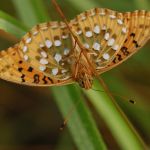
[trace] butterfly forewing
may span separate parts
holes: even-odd
[[[71,73],[71,59],[70,57],[73,45],[72,42],[71,36],[65,24],[64,23],[52,22],[48,22],[50,23],[46,23],[35,26],[30,32],[25,35],[19,44],[19,53],[21,57],[25,62],[29,63],[31,67],[35,69],[44,75],[48,77],[53,79],[55,81],[63,82],[67,80],[67,81],[71,79],[72,78]]]
[[[10,48],[6,51],[2,51],[1,54],[0,65],[1,63],[0,77],[7,80],[18,83],[29,85],[48,86],[57,85],[61,85],[65,84],[72,83],[71,72],[71,68],[69,55],[71,54],[72,45],[72,41],[69,33],[64,23],[59,24],[59,26],[57,22],[52,22],[50,23],[46,23],[38,25],[34,28],[22,38],[21,42],[14,47]]]
[[[124,18],[128,20],[129,24],[129,32],[127,33],[127,37],[125,41],[122,45],[121,49],[116,56],[111,64],[107,64],[109,65],[103,70],[106,71],[116,66],[124,61],[131,56],[141,48],[150,38],[150,12],[148,12],[144,10],[140,11],[136,11],[132,13],[128,12],[129,13],[124,13]]]
[[[85,48],[89,50],[89,54],[91,54],[90,61],[92,61],[96,67],[96,70],[99,71],[104,68],[109,64],[111,63],[111,62],[119,51],[122,45],[126,39],[129,26],[128,21],[124,18],[122,13],[120,13],[107,9],[93,9],[91,10],[86,12],[79,15],[78,15],[76,19],[71,21],[72,25],[72,29],[79,39]]]

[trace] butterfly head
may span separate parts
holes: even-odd
[[[86,89],[90,89],[91,88],[93,83],[93,79],[90,75],[86,74],[82,74],[79,76],[80,77],[76,79],[80,86],[81,87]]]

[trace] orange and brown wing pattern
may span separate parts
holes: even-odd
[[[115,57],[120,50],[127,37],[129,28],[129,21],[125,18],[124,17],[123,13],[121,13],[111,10],[103,8],[95,8],[97,9],[92,9],[86,12],[79,15],[75,19],[71,21],[73,31],[83,45],[89,52],[90,56],[90,60],[93,64],[96,70],[99,72],[112,62]]]
[[[13,48],[9,48],[9,49],[5,51],[1,51],[0,54],[0,78],[5,80],[19,84],[23,84],[33,86],[51,86],[55,84],[56,85],[61,85],[66,84],[72,82],[68,80],[67,81],[63,81],[55,79],[56,78],[51,78],[45,75],[34,68],[28,63],[23,60],[20,56],[18,52],[18,45],[17,45]]]
[[[52,22],[48,22],[50,23],[46,23],[35,26],[30,32],[25,35],[19,44],[19,53],[22,59],[27,62],[34,68],[45,75],[51,78],[54,78],[64,80],[71,78],[71,66],[69,60],[69,54],[70,56],[73,45],[72,47],[72,40],[69,32],[64,23]]]
[[[107,66],[104,70],[105,71],[109,70],[114,67],[120,64],[131,56],[139,50],[150,38],[150,13],[149,11],[141,10],[142,11],[137,11],[130,13],[131,12],[124,13],[124,18],[128,20],[129,24],[129,31],[127,37],[120,50],[117,54],[112,63]]]
[[[75,65],[78,60],[83,58],[77,58],[83,48],[89,56],[85,58],[94,66],[92,66],[95,70],[99,74],[112,68],[119,64],[125,60],[133,54],[146,43],[146,41],[150,39],[150,12],[142,11],[136,11],[132,13],[129,12],[125,13],[121,13],[111,10],[103,8],[96,8],[85,12],[79,15],[74,19],[69,22],[68,26],[62,22],[51,22],[40,24],[36,26],[29,32],[25,35],[19,43],[12,48],[9,48],[8,50],[0,52],[0,78],[17,83],[29,85],[48,86],[58,85],[62,85],[72,83],[74,79],[73,70]],[[74,38],[75,36],[79,40],[77,44]]]
[[[22,84],[30,85],[35,86],[33,85],[40,86],[48,86],[68,84],[73,82],[72,80],[71,67],[69,55],[71,54],[72,46],[72,40],[67,28],[63,23],[58,24],[57,22],[49,22],[51,23],[46,23],[35,26],[32,30],[23,37],[20,43],[17,44],[14,48],[10,48],[7,50],[1,52],[0,61],[0,77],[3,79]]]

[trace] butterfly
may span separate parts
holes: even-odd
[[[150,12],[143,10],[138,11],[121,13],[119,12],[104,8],[94,8],[78,15],[67,24],[64,22],[47,22],[34,26],[21,40],[21,41],[14,46],[0,52],[0,78],[8,81],[31,86],[58,86],[70,84],[76,82],[78,82],[81,87],[86,89],[90,89],[94,78],[120,64],[140,49],[150,38]]]

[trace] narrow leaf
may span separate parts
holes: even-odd
[[[4,30],[5,31],[14,35],[19,38],[20,37],[24,34],[25,34],[25,30],[27,30],[27,28],[23,25],[20,23],[15,19],[9,15],[1,11],[0,12],[0,29]]]

